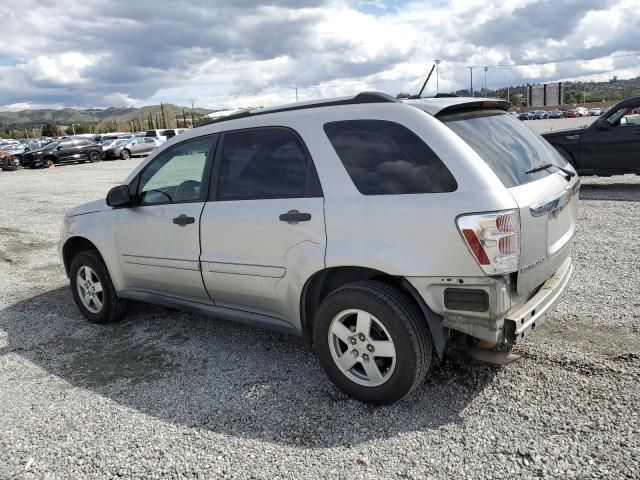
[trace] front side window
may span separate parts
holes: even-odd
[[[636,107],[627,107],[618,110],[607,118],[607,122],[608,122],[610,126],[614,127],[623,126],[621,127],[631,126],[635,127],[640,125],[640,114],[637,113]]]
[[[450,192],[457,189],[457,182],[444,164],[436,155],[417,135],[407,128],[395,122],[376,120],[350,120],[326,123],[324,129],[331,143],[356,187],[364,195],[388,195]]]
[[[225,133],[218,184],[218,199],[280,198],[308,196],[317,196],[321,195],[319,184],[313,163],[300,139],[293,131],[283,128],[261,128],[249,130]]]
[[[143,172],[140,177],[138,192],[138,199],[141,204],[154,204],[204,201],[203,186],[206,162],[211,148],[214,148],[215,142],[213,137],[207,137],[178,145],[165,152],[154,160]]]

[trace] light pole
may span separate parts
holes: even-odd
[[[487,97],[488,97],[487,90],[487,75],[488,67],[486,66],[484,66],[484,96]]]
[[[473,84],[473,66],[469,66],[470,74],[470,84],[471,96],[474,97]]]
[[[435,58],[436,70],[436,96],[439,92],[439,65],[441,61],[442,60],[436,59]]]

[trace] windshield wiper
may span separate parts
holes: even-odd
[[[526,171],[525,174],[529,174],[534,173],[554,167],[566,174],[568,180],[575,176],[576,173],[552,163],[546,163],[535,167],[530,170]]]

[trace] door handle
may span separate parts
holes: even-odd
[[[292,224],[300,222],[309,221],[312,219],[311,214],[307,213],[302,213],[297,210],[291,210],[279,216],[279,220]]]
[[[187,216],[184,214],[179,215],[181,216],[176,217],[173,219],[173,223],[180,226],[185,226],[188,224],[192,224],[196,221],[194,217]]]

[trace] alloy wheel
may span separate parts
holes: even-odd
[[[102,309],[104,302],[104,296],[103,287],[96,273],[89,266],[83,266],[78,269],[76,277],[76,285],[80,300],[87,310],[93,313],[99,313]]]
[[[393,374],[396,363],[396,349],[390,334],[383,324],[375,317],[364,310],[356,309],[349,309],[341,312],[332,319],[328,334],[329,348],[333,359],[336,365],[345,376],[357,384],[370,387],[376,387],[385,383]]]

